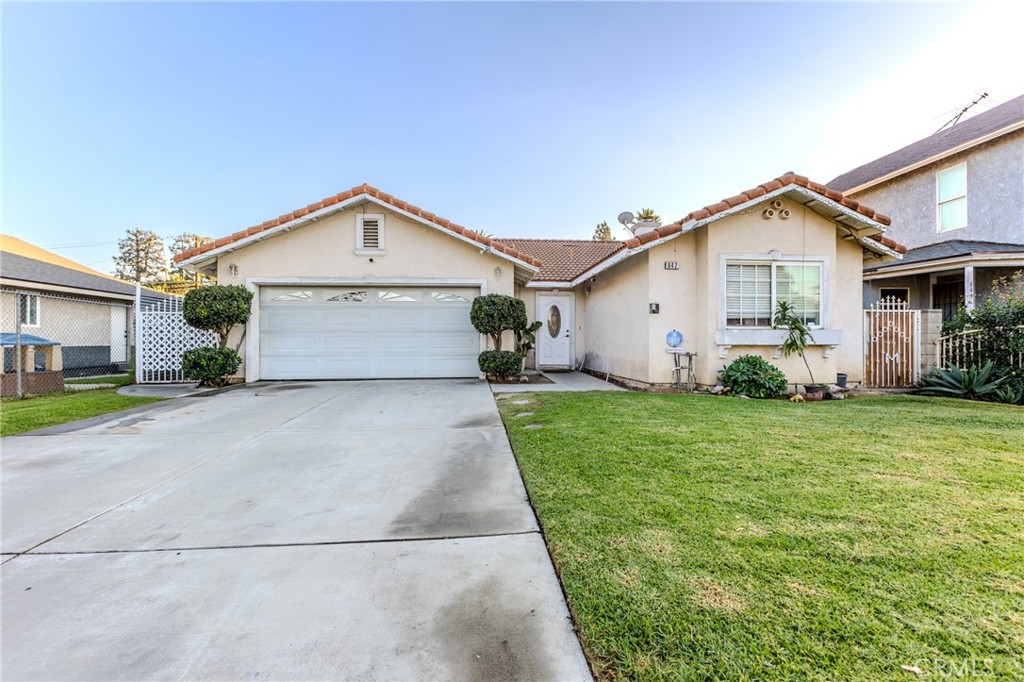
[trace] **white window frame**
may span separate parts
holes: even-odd
[[[943,233],[967,227],[969,221],[967,212],[968,208],[967,187],[967,161],[953,165],[936,172],[935,178],[936,214],[936,227],[938,233]],[[946,199],[941,199],[940,193],[941,178],[943,174],[959,168],[963,168],[964,185],[962,194]],[[943,205],[962,200],[964,204],[964,210],[965,220],[964,224],[953,227],[944,228],[942,224],[942,209]]]
[[[35,315],[35,322],[31,323],[26,319],[21,321],[20,327],[38,328],[41,324],[41,314],[40,296],[33,294],[16,294],[16,313],[20,319],[23,311],[21,307],[17,304],[17,299],[23,297],[26,303],[24,311],[26,318],[29,317],[29,311],[34,309]]]
[[[812,329],[829,329],[828,259],[824,257],[801,257],[785,256],[776,260],[768,256],[742,255],[729,255],[723,254],[721,259],[719,308],[720,318],[720,329],[731,330],[760,330],[771,329],[771,325],[763,326],[728,325],[727,290],[727,273],[729,265],[770,265],[770,294],[771,308],[769,319],[774,317],[777,301],[776,266],[817,266],[819,270],[819,294],[818,323],[807,325]]]
[[[355,254],[360,255],[384,255],[386,251],[386,236],[385,215],[382,213],[364,213],[362,214],[357,214]],[[363,242],[363,224],[366,219],[373,219],[377,221],[378,227],[378,248],[366,248]]]

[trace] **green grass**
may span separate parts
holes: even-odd
[[[118,395],[115,388],[76,392],[68,392],[56,393],[22,399],[4,399],[0,404],[0,436],[7,436],[105,414],[155,402],[161,399]]]
[[[894,396],[808,404],[709,397],[597,392],[516,394],[498,399],[513,446],[589,656],[602,678],[728,680],[909,680],[917,677],[900,666],[916,666],[931,679],[966,670],[985,679],[1024,680],[1024,410],[1017,407],[943,399]]]
[[[85,384],[113,384],[118,387],[134,384],[134,378],[132,374],[128,373],[123,374],[109,375],[86,378],[70,379],[65,380],[64,384],[74,384],[78,385]]]

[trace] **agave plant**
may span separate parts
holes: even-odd
[[[974,366],[962,368],[950,363],[943,369],[937,369],[932,373],[924,377],[919,384],[920,393],[944,395],[969,399],[981,399],[994,394],[1004,381],[1004,377],[992,378],[994,367],[993,361],[988,361],[980,368]]]

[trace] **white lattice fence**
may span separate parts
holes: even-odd
[[[160,298],[140,296],[136,300],[136,383],[177,383],[186,381],[181,366],[181,357],[184,352],[193,348],[216,345],[216,335],[212,332],[197,330],[186,323],[182,314],[182,299],[175,297]]]

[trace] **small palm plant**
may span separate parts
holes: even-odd
[[[660,216],[654,212],[654,210],[650,208],[641,208],[637,214],[637,220],[640,222],[656,222],[660,221]]]
[[[786,358],[795,353],[799,355],[803,361],[811,378],[811,385],[817,385],[813,377],[813,373],[805,356],[806,347],[814,342],[813,336],[803,319],[796,315],[791,304],[781,300],[777,302],[777,307],[772,324],[773,329],[783,329],[787,330],[787,335],[781,346],[782,353]]]

